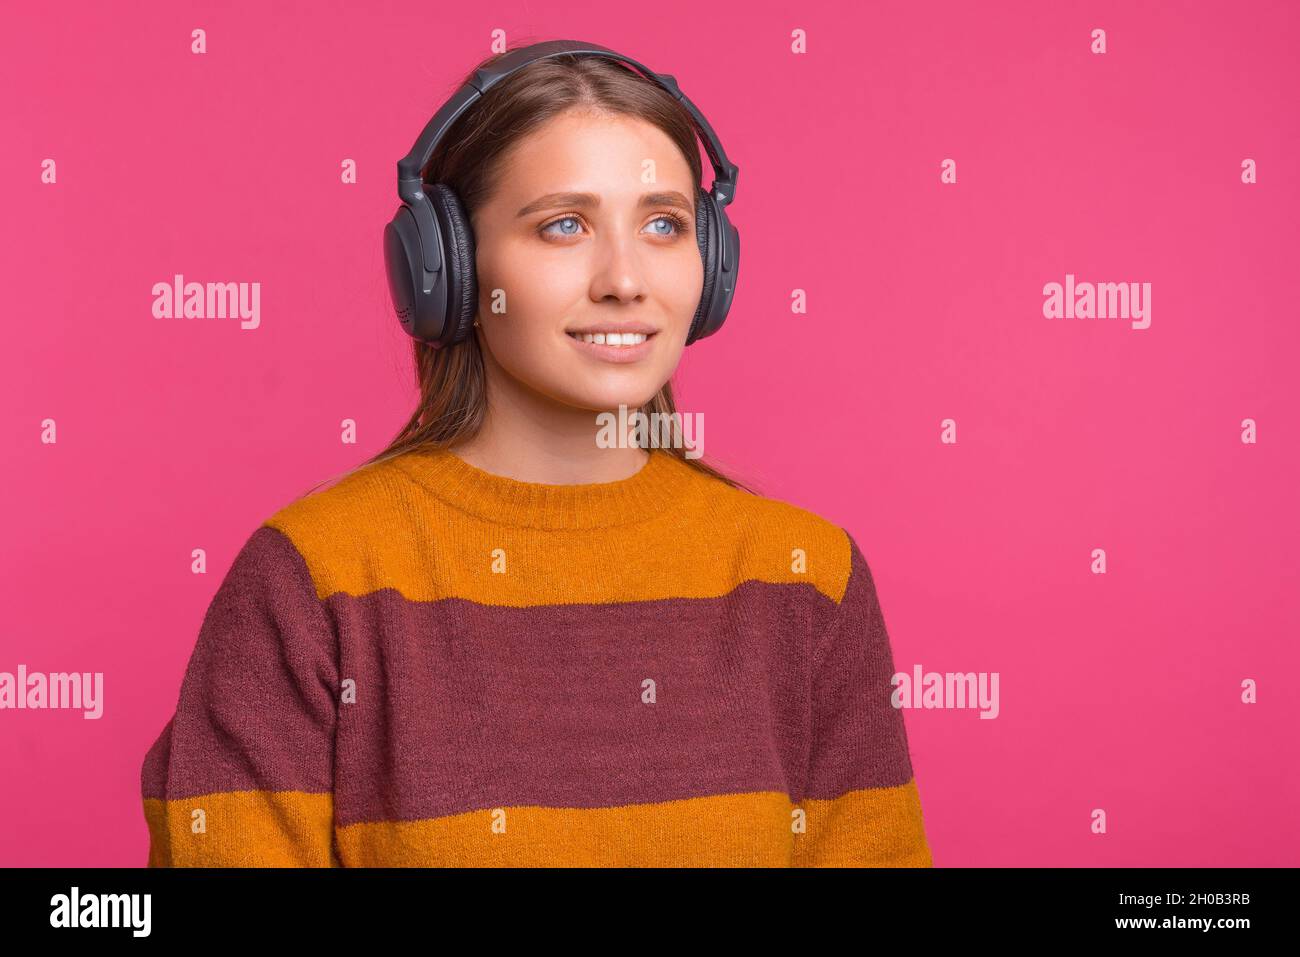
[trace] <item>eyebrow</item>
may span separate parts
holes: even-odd
[[[545,195],[524,206],[518,213],[516,217],[522,217],[546,209],[558,207],[596,207],[600,205],[600,197],[594,193],[584,192],[559,192]],[[679,206],[689,210],[694,207],[681,192],[674,191],[643,193],[637,205],[641,207],[665,205]]]

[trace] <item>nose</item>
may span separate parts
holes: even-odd
[[[612,298],[621,302],[634,302],[645,295],[645,281],[636,238],[625,234],[620,230],[597,239],[598,252],[595,258],[596,266],[592,279],[591,298],[597,302]]]

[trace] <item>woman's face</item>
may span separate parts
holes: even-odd
[[[702,290],[703,266],[695,234],[694,201],[696,187],[687,162],[671,139],[653,124],[631,117],[570,111],[556,117],[516,144],[504,159],[495,194],[473,217],[479,290],[480,342],[497,366],[523,386],[563,404],[595,411],[616,410],[621,403],[633,412],[656,394],[677,367]],[[645,333],[646,341],[634,346],[588,345],[569,333],[621,331]]]

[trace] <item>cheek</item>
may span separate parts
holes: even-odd
[[[698,300],[703,284],[704,268],[702,258],[698,246],[692,243],[687,259],[686,269],[689,275],[689,282],[683,283],[685,297],[693,303]]]
[[[684,249],[680,258],[675,258],[658,283],[665,302],[670,303],[670,310],[675,322],[679,324],[683,335],[693,316],[701,295],[703,286],[703,262],[697,245],[693,241],[688,250]]]
[[[585,268],[575,260],[539,255],[536,248],[524,243],[507,243],[491,249],[480,250],[476,258],[478,271],[480,304],[485,313],[516,322],[510,323],[522,335],[540,325],[554,326],[555,322],[529,322],[546,317],[558,320],[569,313],[574,302],[581,299],[590,283]]]

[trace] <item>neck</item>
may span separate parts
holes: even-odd
[[[461,460],[488,473],[525,482],[565,485],[612,482],[632,477],[646,465],[650,453],[626,440],[620,447],[605,448],[596,443],[601,428],[597,411],[568,405],[531,389],[501,369],[484,349],[487,371],[487,412],[484,422],[473,438],[455,444],[454,451]],[[629,406],[630,413],[640,406]],[[611,412],[617,416],[617,405]]]
[[[595,413],[591,413],[589,434],[575,441],[565,441],[549,433],[537,433],[505,438],[486,427],[472,440],[457,444],[453,449],[462,460],[486,472],[524,482],[564,485],[613,482],[628,478],[638,473],[647,462],[650,453],[640,448],[598,448],[595,442]]]

